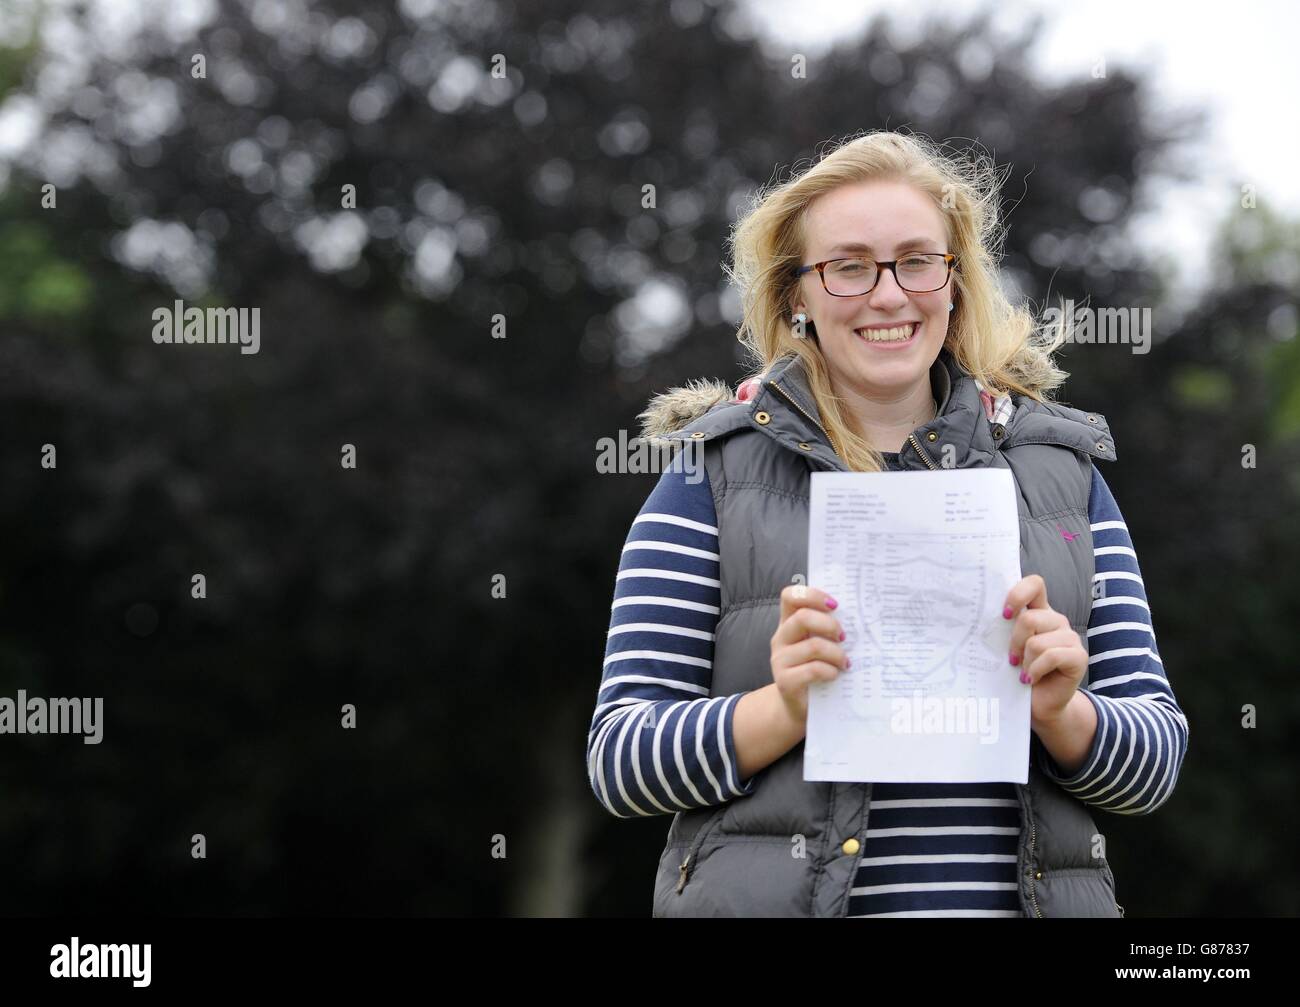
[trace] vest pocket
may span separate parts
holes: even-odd
[[[714,814],[705,822],[688,848],[684,857],[679,866],[679,876],[675,891],[676,895],[681,895],[689,881],[697,862],[700,850],[706,839],[718,829],[727,806],[723,804],[715,810]]]

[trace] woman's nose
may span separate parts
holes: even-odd
[[[882,268],[875,287],[869,295],[869,303],[896,306],[907,302],[908,294],[899,286],[892,270]]]

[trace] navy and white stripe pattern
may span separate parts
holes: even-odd
[[[1017,871],[1017,848],[1020,831],[1019,802],[1012,783],[928,784],[873,783],[866,836],[846,915],[852,917],[1021,917]]]
[[[751,792],[755,781],[738,779],[732,726],[737,695],[709,698],[714,635],[720,604],[716,517],[709,482],[687,483],[681,471],[664,473],[631,527],[618,572],[603,674],[588,740],[588,769],[592,789],[608,811],[621,817],[648,816],[721,803]],[[1089,506],[1098,581],[1105,585],[1105,597],[1095,600],[1089,623],[1090,680],[1084,692],[1098,709],[1098,731],[1080,772],[1066,778],[1044,750],[1039,767],[1081,801],[1116,813],[1141,814],[1155,809],[1172,791],[1186,746],[1186,722],[1163,675],[1135,555],[1116,503],[1095,467]],[[861,863],[850,897],[848,916],[1021,916],[1016,867],[1020,807],[1013,784],[879,784],[874,784]],[[885,461],[896,469],[897,455],[889,453]]]
[[[1040,767],[1066,791],[1090,806],[1120,814],[1137,815],[1150,813],[1166,801],[1174,789],[1188,743],[1188,723],[1175,698],[1160,657],[1137,557],[1125,521],[1111,492],[1094,465],[1089,510],[1095,562],[1094,595],[1085,644],[1090,656],[1085,688],[1079,690],[1092,701],[1098,713],[1098,726],[1091,749],[1077,773],[1066,776],[1044,750],[1040,754]]]
[[[623,817],[663,814],[721,803],[754,790],[754,780],[738,780],[732,733],[735,705],[741,694],[710,698],[714,633],[719,616],[720,596],[718,542],[714,504],[707,479],[690,485],[682,471],[666,471],[631,525],[617,575],[602,678],[588,740],[588,776],[598,799],[612,814]]]

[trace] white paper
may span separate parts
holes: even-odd
[[[1013,621],[1001,616],[1007,592],[1021,578],[1019,529],[1013,477],[1007,469],[974,469],[811,474],[808,583],[834,596],[851,666],[832,681],[810,685],[803,779],[810,781],[885,782],[1027,782],[1030,735],[1030,687],[1019,681],[1020,668],[1008,662]]]

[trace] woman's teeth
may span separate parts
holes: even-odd
[[[888,329],[866,329],[856,330],[858,334],[868,341],[877,342],[883,342],[904,341],[911,337],[916,328],[915,324]]]

